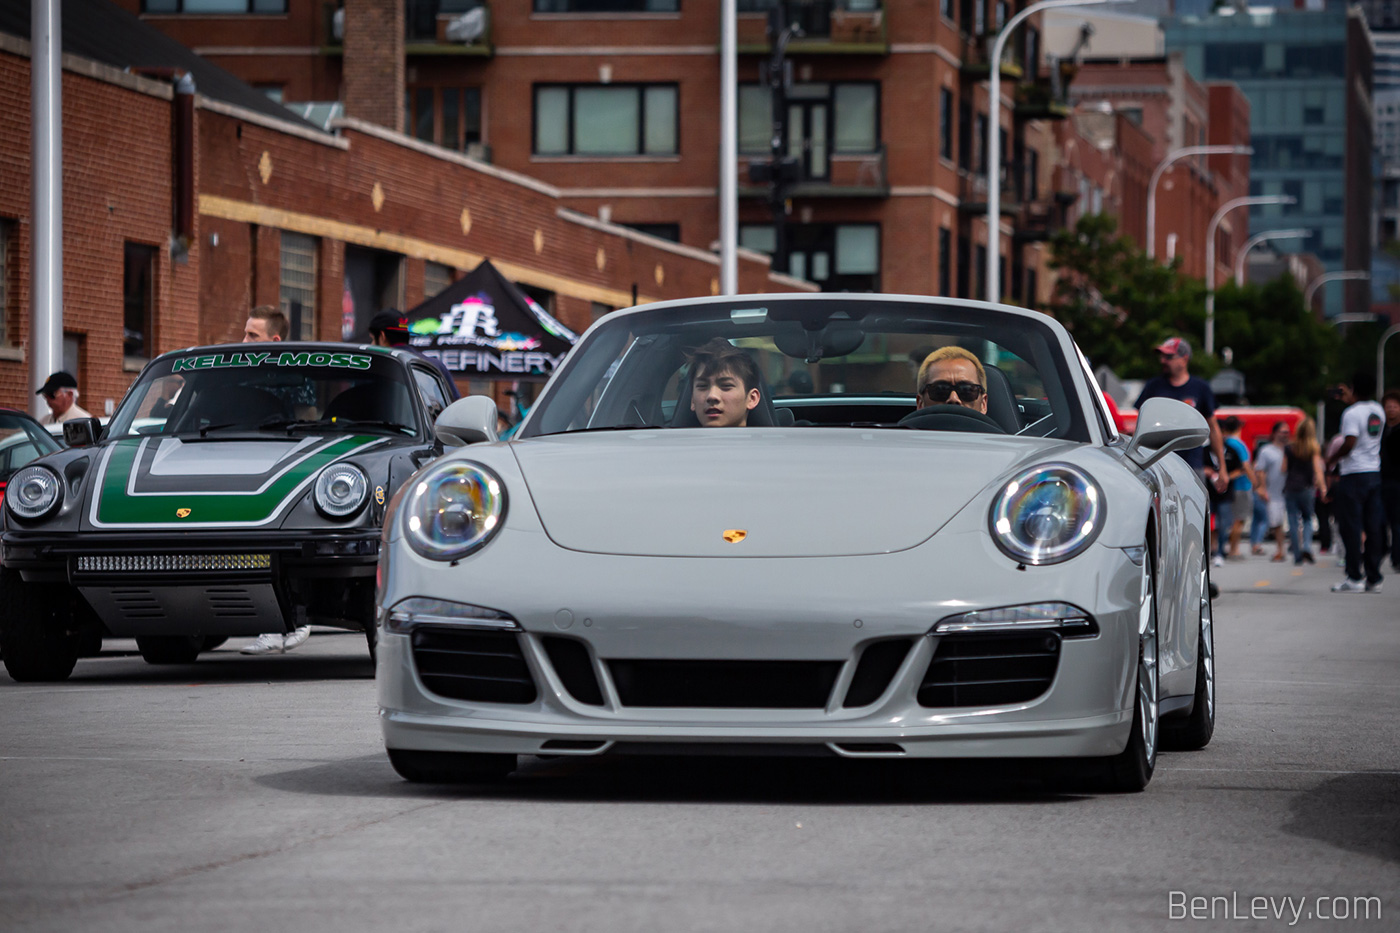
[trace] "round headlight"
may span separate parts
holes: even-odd
[[[5,501],[13,515],[23,520],[37,520],[46,517],[59,505],[62,497],[62,485],[58,476],[51,470],[40,466],[29,466],[18,471],[11,476],[5,491]]]
[[[1069,559],[1087,547],[1097,535],[1103,523],[1104,507],[1102,491],[1087,474],[1069,464],[1047,464],[1025,471],[1008,482],[994,499],[989,517],[993,539],[1002,551],[1019,562],[1035,565],[1053,564]]]
[[[367,498],[368,481],[363,471],[351,464],[339,463],[327,467],[321,471],[316,481],[313,498],[318,509],[329,518],[339,519],[351,516],[363,506]]]
[[[423,556],[437,560],[456,560],[483,546],[499,529],[505,517],[507,503],[505,489],[498,477],[483,466],[460,461],[438,465],[413,481],[401,508],[405,535],[412,548]]]

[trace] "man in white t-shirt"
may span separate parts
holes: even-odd
[[[1384,409],[1374,399],[1375,377],[1359,371],[1348,385],[1338,386],[1339,397],[1347,406],[1342,415],[1339,433],[1345,440],[1327,462],[1337,464],[1340,474],[1334,499],[1338,521],[1345,551],[1346,579],[1332,587],[1333,592],[1380,592],[1382,587],[1381,563],[1385,547],[1384,510],[1381,494],[1380,467],[1380,445],[1384,422]]]

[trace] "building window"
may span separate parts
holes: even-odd
[[[980,175],[986,175],[988,171],[988,162],[989,158],[988,147],[989,121],[986,115],[979,113],[976,117],[975,130],[977,143],[976,164],[976,172]]]
[[[126,243],[124,249],[124,269],[123,302],[124,309],[123,352],[125,358],[135,361],[144,361],[154,356],[154,279],[156,247],[140,244]]]
[[[310,236],[283,231],[281,235],[280,308],[288,316],[290,339],[316,339],[316,294],[318,239]]]
[[[142,0],[142,13],[227,14],[281,14],[287,12],[287,0]]]
[[[950,88],[940,88],[940,132],[939,153],[941,157],[951,160],[953,156],[954,139],[953,134],[953,117],[954,97]]]
[[[825,291],[871,292],[880,290],[880,227],[874,224],[793,224],[786,227],[789,274],[818,284]],[[748,249],[771,254],[775,248],[774,228],[770,225],[742,225],[739,232],[740,245]]]
[[[11,317],[10,303],[13,292],[11,285],[11,278],[15,265],[12,248],[15,239],[14,234],[15,227],[13,219],[0,218],[0,346],[5,346],[9,344],[10,333],[8,328]]]
[[[943,18],[951,21],[955,21],[955,13],[953,0],[940,0],[939,6],[940,8],[940,13]]]
[[[956,261],[956,282],[957,298],[968,298],[971,252],[971,248],[969,238],[965,236],[958,236],[958,249]]]
[[[1027,162],[1027,175],[1026,184],[1027,200],[1034,201],[1039,199],[1039,152],[1033,149],[1029,149],[1026,154]]]
[[[985,245],[979,244],[975,247],[975,267],[974,272],[976,284],[976,290],[974,296],[977,300],[985,300],[987,296],[987,259],[988,253]]]
[[[534,0],[533,11],[539,13],[617,13],[640,12],[678,12],[680,8],[680,0]]]
[[[425,261],[424,272],[424,299],[431,298],[442,292],[454,281],[455,271],[451,266],[431,261]]]
[[[464,151],[482,141],[481,124],[481,89],[477,87],[412,86],[406,90],[405,107],[405,133],[425,142],[433,143],[455,151]]]
[[[787,92],[788,108],[787,128],[789,149],[800,148],[806,151],[831,139],[832,150],[837,153],[869,153],[879,150],[879,84],[874,82],[795,84]],[[771,152],[772,122],[772,93],[765,85],[746,84],[740,86],[738,98],[739,122],[739,150],[746,153]]]
[[[951,253],[951,231],[946,228],[940,228],[938,235],[938,260],[939,264],[938,277],[938,295],[944,297],[951,297],[952,258]]]
[[[610,156],[643,155],[675,155],[678,151],[678,87],[674,84],[649,85],[536,85],[534,104],[534,153],[542,155],[587,155]]]
[[[680,243],[680,223],[640,223],[638,224],[621,224],[623,226],[641,233],[676,243]]]
[[[972,112],[970,103],[962,99],[959,103],[958,130],[958,166],[966,171],[972,168]]]

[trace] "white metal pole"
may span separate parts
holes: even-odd
[[[987,301],[1000,302],[1000,259],[999,250],[1000,228],[1000,176],[1001,172],[1000,127],[1000,62],[1006,43],[1016,26],[1032,14],[1051,8],[1095,5],[1129,1],[1125,0],[1039,0],[1012,16],[997,35],[989,61],[989,120],[987,146],[988,177],[987,236],[987,258],[986,263]]]
[[[1244,283],[1245,265],[1248,253],[1259,244],[1273,239],[1302,238],[1310,235],[1311,231],[1303,229],[1265,231],[1255,235],[1245,242],[1238,252],[1235,265],[1235,284],[1241,288]]]
[[[1329,282],[1336,281],[1369,280],[1370,276],[1369,272],[1362,270],[1341,270],[1320,275],[1310,282],[1305,291],[1305,308],[1311,312],[1313,298],[1319,287]]]
[[[1377,398],[1385,393],[1385,349],[1386,343],[1391,337],[1400,332],[1400,324],[1393,324],[1383,333],[1378,343],[1377,358]],[[1392,543],[1392,548],[1400,546],[1400,543]]]
[[[51,373],[62,368],[62,187],[61,0],[31,0],[32,207],[31,312],[28,345],[31,383],[37,389]],[[48,413],[40,396],[29,397],[36,416]]]
[[[1215,301],[1214,289],[1215,275],[1215,235],[1218,225],[1229,212],[1240,207],[1267,204],[1289,204],[1296,203],[1296,198],[1285,195],[1264,195],[1239,197],[1228,201],[1218,209],[1208,225],[1206,248],[1206,316],[1204,338],[1204,349],[1207,355],[1213,355],[1214,349],[1215,323],[1214,319]]]
[[[1155,257],[1155,197],[1157,185],[1169,166],[1180,159],[1198,155],[1227,154],[1249,155],[1254,152],[1251,146],[1217,145],[1183,147],[1169,153],[1155,168],[1150,180],[1148,189],[1146,213],[1146,255],[1150,259]]]
[[[721,0],[721,112],[720,177],[719,182],[720,204],[720,292],[726,296],[738,293],[737,252],[737,49],[736,43],[737,21],[737,0]]]

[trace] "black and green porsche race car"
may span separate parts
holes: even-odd
[[[373,601],[382,517],[392,495],[421,465],[441,453],[432,424],[451,396],[443,376],[428,361],[406,350],[342,344],[289,342],[223,345],[170,352],[148,363],[104,429],[93,419],[64,426],[71,447],[35,461],[9,477],[0,522],[0,640],[6,669],[15,680],[60,680],[69,677],[78,657],[95,653],[103,637],[134,637],[143,657],[151,663],[184,663],[228,637],[290,631],[301,624],[320,624],[365,631],[374,651]]]

